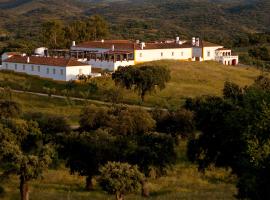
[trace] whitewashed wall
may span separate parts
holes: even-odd
[[[80,72],[80,68],[82,73],[87,75],[91,73],[91,66],[82,66],[62,67],[55,66],[39,65],[27,64],[3,62],[1,70],[2,69],[13,70],[13,71],[25,73],[32,75],[36,75],[41,77],[54,79],[55,80],[66,81],[71,80],[75,80]],[[24,71],[23,66],[25,66],[25,70]]]
[[[110,71],[114,71],[118,69],[119,66],[127,66],[134,65],[134,61],[131,60],[127,61],[115,61],[117,62],[102,60],[104,61],[98,60],[91,60],[86,62],[88,63],[88,64],[94,67],[95,67],[108,70]]]
[[[215,60],[216,53],[215,51],[220,48],[223,48],[223,46],[217,46],[215,47],[203,47],[203,60]],[[208,51],[210,53],[210,57],[208,53]]]
[[[77,79],[77,75],[82,74],[86,75],[90,75],[91,73],[91,67],[90,65],[88,66],[70,66],[66,67],[66,81],[72,80],[76,80]]]
[[[145,62],[159,60],[166,59],[183,60],[187,60],[191,58],[192,58],[192,49],[190,48],[180,48],[178,49],[162,49],[140,50],[136,50],[135,53],[135,62]]]

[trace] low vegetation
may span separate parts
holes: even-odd
[[[215,62],[189,62],[167,61],[158,61],[156,62],[148,63],[152,65],[167,66],[171,72],[171,79],[164,90],[156,92],[146,96],[143,105],[152,106],[169,107],[167,108],[179,106],[179,102],[184,102],[186,98],[204,95],[222,95],[222,89],[225,81],[229,81],[234,82],[242,86],[250,85],[256,77],[260,75],[261,71],[251,67],[240,67],[225,66]],[[95,78],[88,82],[83,82],[79,83],[71,82],[66,83],[54,81],[24,74],[20,74],[12,72],[8,72],[0,71],[0,86],[15,89],[52,94],[48,89],[53,89],[55,94],[66,96],[68,97],[73,96],[100,100],[115,101],[121,100],[122,102],[130,104],[141,104],[140,100],[134,92],[117,88],[110,77]]]

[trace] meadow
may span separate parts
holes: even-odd
[[[171,80],[165,89],[146,96],[145,102],[141,105],[156,107],[174,108],[179,106],[187,97],[195,97],[205,95],[221,95],[223,86],[225,81],[231,81],[240,85],[243,86],[252,84],[255,78],[261,74],[261,71],[253,67],[233,66],[227,66],[214,62],[191,62],[165,61],[158,61],[146,64],[168,66],[171,70]],[[53,89],[55,94],[66,95],[68,86],[72,88],[69,94],[71,96],[80,97],[104,101],[108,100],[105,97],[107,92],[112,89],[115,89],[116,87],[110,77],[103,77],[92,79],[90,84],[85,84],[77,83],[71,86],[66,83],[58,81],[54,81],[24,74],[14,73],[15,72],[0,71],[0,86],[3,87],[7,86],[16,89],[29,91],[46,93],[48,88]],[[123,102],[130,104],[141,104],[140,100],[135,92],[121,89],[123,94]],[[97,90],[92,88],[96,86],[97,86]]]
[[[183,141],[179,147],[179,152],[178,163],[171,169],[169,169],[167,175],[156,179],[150,178],[148,185],[150,189],[150,195],[149,200],[180,200],[178,199],[185,200],[201,199],[210,200],[214,199],[217,200],[234,200],[237,191],[235,187],[235,177],[229,175],[229,172],[223,169],[218,169],[214,168],[207,170],[204,174],[197,171],[196,165],[195,165],[188,162],[185,155],[186,143]],[[90,200],[111,200],[115,197],[104,193],[97,185],[94,190],[90,192],[84,190],[85,178],[77,175],[70,175],[68,170],[63,165],[57,170],[50,170],[44,173],[42,178],[31,182],[30,185],[30,199],[37,200]],[[4,185],[5,191],[5,196],[1,198],[4,200],[19,200],[19,191],[18,186],[19,182],[18,178],[14,176],[10,181],[6,181]],[[141,197],[139,192],[135,195],[128,195],[126,199],[129,200],[137,200],[146,199]]]
[[[167,65],[171,70],[171,74],[172,78],[165,90],[150,95],[146,97],[146,102],[142,105],[153,106],[159,106],[172,108],[180,106],[183,101],[188,97],[194,97],[204,95],[221,95],[224,81],[231,81],[243,86],[251,84],[254,80],[261,72],[255,68],[249,67],[236,67],[226,66],[213,62],[205,62],[199,63],[168,61],[151,62],[154,65]],[[199,172],[196,165],[189,162],[186,157],[186,142],[181,140],[178,152],[178,163],[172,167],[165,176],[156,179],[152,178],[149,179],[149,186],[151,193],[150,199],[161,200],[170,199],[175,200],[182,199],[186,200],[201,199],[234,200],[237,192],[235,185],[236,179],[230,175],[229,171],[224,169],[210,168],[204,173]],[[105,193],[97,186],[90,192],[84,190],[85,178],[77,175],[70,175],[69,170],[66,168],[63,162],[58,169],[51,169],[44,173],[42,178],[31,182],[30,191],[30,199],[47,200],[84,200],[88,199],[103,200],[107,200],[114,199],[114,197]],[[84,105],[90,103],[85,101],[78,101],[67,98],[60,99],[47,96],[38,96],[33,94],[21,93],[12,93],[12,99],[20,103],[24,113],[31,112],[38,112],[61,115],[66,117],[69,123],[74,126],[78,125],[78,120],[80,112]],[[1,71],[0,74],[0,83],[1,87],[8,86],[15,89],[26,90],[37,92],[45,92],[42,87],[50,87],[56,89],[56,93],[59,93],[66,88],[66,83],[49,80],[23,74]],[[9,181],[5,181],[3,185],[5,190],[4,196],[0,195],[0,199],[7,200],[15,200],[19,199],[18,177],[14,176]],[[115,88],[113,81],[109,78],[93,79],[97,84],[99,89],[95,94],[91,94],[89,98],[104,100],[104,91]],[[123,90],[125,103],[136,104],[140,103],[139,99],[136,94],[130,91]],[[138,191],[137,195],[131,195],[127,196],[126,200],[138,200],[143,199]],[[78,88],[86,92],[87,86],[77,83],[75,96],[80,94]]]

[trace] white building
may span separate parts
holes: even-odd
[[[238,65],[238,56],[227,55],[223,54],[223,46],[201,40],[198,38],[193,37],[191,41],[181,41],[178,36],[175,40],[170,40],[159,42],[152,42],[148,43],[136,41],[135,42],[127,40],[105,40],[85,42],[77,45],[73,41],[70,51],[72,56],[79,60],[100,68],[115,71],[120,66],[126,66],[151,61],[167,59],[189,61],[203,61],[212,60],[220,62],[226,65]]]
[[[80,62],[73,58],[67,59],[63,58],[43,57],[32,56],[28,57],[29,56],[14,55],[2,61],[2,69],[7,70],[12,70],[18,72],[26,73],[31,75],[35,75],[46,78],[50,78],[56,80],[64,81],[75,80],[77,79],[77,75],[91,75],[91,65]]]

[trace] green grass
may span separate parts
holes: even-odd
[[[185,155],[185,142],[184,141],[179,148],[180,155],[178,163],[170,170],[166,176],[155,179],[149,179],[149,186],[151,194],[150,200],[180,200],[195,200],[199,199],[212,200],[233,200],[236,193],[235,183],[235,178],[230,176],[228,171],[221,169],[210,169],[205,172],[205,174],[198,172],[196,166],[187,161]],[[97,186],[94,191],[88,192],[84,190],[84,177],[69,174],[68,170],[63,167],[58,170],[50,170],[44,173],[43,179],[36,180],[31,182],[30,191],[30,199],[47,200],[93,200],[109,200],[114,199],[114,197],[105,193]],[[3,200],[15,200],[19,199],[18,181],[18,177],[14,177],[4,185],[7,194]],[[127,196],[127,200],[137,200],[144,199],[139,194],[135,195],[131,195]]]
[[[12,93],[12,99],[17,102],[22,106],[22,109],[23,113],[32,112],[41,112],[47,114],[55,114],[63,116],[67,118],[68,122],[72,125],[77,125],[78,123],[79,115],[81,110],[85,104],[81,101],[72,101],[65,99],[51,98],[43,96],[40,96],[22,93],[18,94],[19,93]]]
[[[178,106],[186,97],[194,97],[204,95],[221,95],[223,86],[225,81],[231,81],[243,86],[251,84],[257,76],[261,74],[259,70],[253,67],[227,66],[214,62],[190,62],[168,61],[156,61],[149,64],[160,65],[167,65],[171,70],[172,79],[167,85],[166,89],[146,96],[146,100],[144,105],[151,106],[173,107]],[[51,88],[55,88],[57,94],[62,94],[66,87],[66,83],[58,81],[54,81],[24,74],[20,74],[11,72],[2,72],[0,74],[0,86],[8,86],[12,88],[21,90],[25,89],[36,92],[45,92],[44,87]],[[107,101],[104,97],[107,89],[108,90],[115,87],[113,82],[110,77],[100,77],[92,80],[96,82],[99,88],[97,92],[91,92],[87,98]],[[136,93],[129,91],[123,89],[125,103],[135,104],[139,104],[140,101]],[[83,97],[85,92],[89,89],[87,85],[80,84],[76,84],[71,93],[72,96]]]

